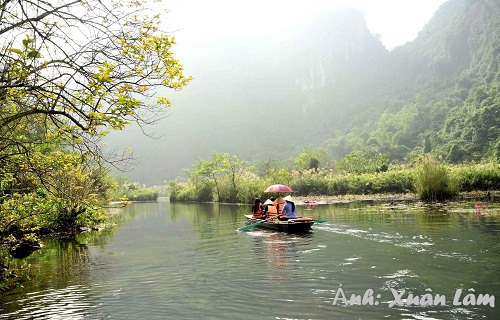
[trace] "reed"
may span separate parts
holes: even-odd
[[[432,155],[428,154],[423,157],[420,162],[415,171],[414,180],[413,184],[416,192],[422,200],[429,201],[434,201],[448,199],[458,192],[459,184],[455,176],[450,175],[449,167],[435,159]]]

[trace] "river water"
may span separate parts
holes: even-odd
[[[171,204],[165,200],[157,203],[137,203],[123,209],[123,220],[116,228],[80,235],[73,241],[47,240],[43,249],[28,257],[33,277],[23,288],[4,293],[0,298],[0,319],[500,319],[500,209],[491,207],[482,208],[479,216],[473,202],[423,207],[403,202],[392,204],[369,202],[318,206],[311,211],[299,206],[299,214],[329,221],[314,225],[311,232],[304,234],[289,234],[256,229],[238,234],[237,229],[245,225],[243,215],[250,209],[245,206],[206,204]]]

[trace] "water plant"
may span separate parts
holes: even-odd
[[[485,209],[486,207],[486,205],[482,204],[484,205],[477,204],[475,205],[476,211],[476,216],[483,216],[483,217],[487,216],[487,214],[482,212],[481,209]]]

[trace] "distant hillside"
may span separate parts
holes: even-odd
[[[142,160],[137,169],[129,174],[132,179],[154,184],[177,177],[198,158],[207,158],[211,152],[230,152],[250,161],[272,158],[286,159],[308,147],[324,146],[332,157],[340,157],[355,149],[372,148],[388,154],[394,160],[403,160],[425,150],[442,154],[450,160],[477,159],[487,155],[498,155],[500,119],[498,103],[500,45],[499,2],[495,1],[450,0],[443,5],[414,41],[388,52],[378,38],[369,32],[362,13],[353,9],[341,9],[320,14],[302,27],[284,34],[263,39],[229,39],[219,44],[197,48],[181,59],[182,63],[195,80],[186,89],[173,95],[174,112],[153,130],[165,136],[157,140],[148,139],[132,128],[110,138],[111,145],[130,146]],[[126,144],[117,140],[125,138]]]
[[[410,158],[420,152],[433,152],[452,162],[467,160],[479,160],[486,157],[498,157],[500,153],[499,63],[500,59],[500,1],[488,1],[451,0],[445,3],[419,34],[416,40],[391,52],[391,64],[388,73],[393,75],[384,99],[387,112],[368,130],[368,137],[357,133],[356,138],[351,137],[351,144],[360,144],[390,154],[392,159]],[[399,109],[400,104],[392,107],[391,102],[394,97],[407,97],[409,102]]]

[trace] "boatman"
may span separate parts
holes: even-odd
[[[279,217],[280,220],[285,220],[297,218],[296,211],[296,206],[292,199],[293,198],[289,195],[283,198],[286,202],[285,206],[283,208]]]

